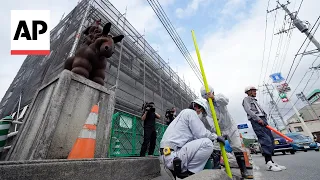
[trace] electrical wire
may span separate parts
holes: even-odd
[[[268,20],[267,22],[268,18],[267,19],[268,15],[268,9],[270,4],[270,0],[268,2],[266,15],[265,26],[264,41],[263,51],[263,55],[262,60],[260,73],[258,82],[258,86],[259,86],[262,73],[264,62],[264,57],[265,51],[266,47],[265,49],[266,43],[266,38],[267,32]]]
[[[305,92],[304,91],[309,83],[315,71],[313,71],[311,75],[304,88],[301,92]],[[286,116],[293,108],[293,107],[288,111],[282,116]],[[297,99],[294,104],[294,107],[296,105],[299,100],[300,99]]]
[[[316,70],[313,70],[311,75],[304,88],[302,91],[303,92],[304,92],[312,77],[315,71]],[[308,70],[301,80],[291,95],[289,99],[293,96],[294,93],[297,89],[301,83],[303,79],[306,75],[308,72]],[[317,61],[320,56],[319,54],[315,59],[312,64],[313,64]],[[291,108],[284,116],[288,114],[293,108]],[[310,88],[312,88],[312,87],[315,83],[316,81],[317,83],[317,79],[312,85]],[[298,101],[299,100],[298,98],[294,104],[295,105]],[[283,107],[284,109],[287,104]]]
[[[184,57],[195,74],[201,83],[203,83],[202,80],[202,78],[199,67],[197,66],[190,53],[183,42],[173,26],[170,20],[167,16],[162,7],[158,1],[159,0],[148,0],[149,5],[150,5],[157,16],[176,45]]]
[[[267,76],[268,69],[270,58],[272,47],[273,41],[273,37],[275,36],[273,36],[275,28],[275,26],[277,18],[276,19],[278,11],[276,11],[275,16],[273,28],[272,38],[271,39],[271,43],[269,48],[269,52],[268,56],[267,65],[264,77],[263,82],[265,82],[266,74]]]
[[[299,49],[296,54],[291,65],[288,75],[285,81],[286,83],[287,81],[295,61],[297,57],[305,42],[307,41],[308,37],[306,37]],[[302,54],[298,64],[295,69],[295,70],[290,79],[288,82],[289,84],[298,66],[299,65],[301,60],[302,60],[303,55]],[[317,20],[311,29],[310,32],[312,32],[312,31],[318,22],[320,18],[320,15],[317,19]],[[315,34],[320,24],[320,21],[317,27],[313,33],[314,34]],[[280,101],[280,100],[279,96],[276,103],[278,105]],[[304,52],[306,52],[306,49],[309,47],[307,46],[306,45]],[[290,99],[292,95],[291,95],[289,99]],[[310,43],[309,41],[308,46]],[[286,103],[285,107],[287,105]]]

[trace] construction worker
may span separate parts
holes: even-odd
[[[182,110],[179,114],[170,124],[167,128],[164,134],[160,143],[160,151],[161,157],[164,162],[164,166],[171,170],[172,173],[180,178],[186,177],[195,173],[202,171],[211,154],[213,150],[213,141],[218,141],[224,143],[223,137],[218,136],[206,129],[200,119],[206,112],[208,108],[206,102],[202,99],[195,99],[190,105],[188,109]]]
[[[144,121],[144,138],[143,143],[141,147],[140,156],[142,157],[146,155],[146,152],[149,144],[149,148],[148,155],[152,155],[154,154],[154,150],[156,145],[156,141],[157,135],[155,127],[155,120],[156,118],[160,119],[160,115],[157,113],[155,111],[154,103],[152,102],[148,102],[150,103],[145,103],[142,108],[143,110],[143,114],[141,118],[142,121]]]
[[[267,120],[267,116],[263,109],[260,107],[255,98],[257,89],[253,86],[250,86],[245,88],[245,92],[248,96],[244,98],[243,102],[242,104],[244,109],[247,114],[248,119],[251,123],[254,131],[257,136],[257,137],[262,149],[262,154],[265,158],[265,162],[267,166],[267,170],[274,171],[279,171],[284,170],[287,168],[284,166],[279,165],[272,160],[272,156],[274,149],[275,145],[274,144],[274,138],[272,134],[270,129],[266,128],[266,125],[268,125]]]
[[[246,167],[245,163],[244,154],[245,150],[242,146],[240,137],[240,133],[237,128],[237,125],[232,118],[228,111],[227,106],[230,100],[221,94],[214,95],[214,89],[209,85],[209,93],[206,93],[204,85],[200,90],[201,96],[205,99],[211,98],[213,102],[220,129],[223,136],[226,136],[228,140],[236,158],[237,163],[240,169],[242,177],[248,179],[253,179],[253,175],[249,174]],[[216,132],[213,122],[211,111],[208,111],[207,116],[204,118],[202,120],[206,127],[212,132]],[[215,164],[214,167],[220,167],[220,148],[217,142],[214,147],[213,158]],[[208,100],[205,102],[208,104]]]
[[[172,109],[167,109],[165,115],[165,116],[167,120],[166,121],[167,126],[168,125],[173,121],[176,116],[176,111],[175,107],[170,108]]]

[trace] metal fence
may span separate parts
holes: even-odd
[[[143,143],[143,122],[139,117],[122,112],[118,112],[113,115],[112,122],[112,126],[110,144],[108,157],[120,157],[139,156],[142,143]],[[156,122],[157,139],[156,143],[156,147],[154,153],[155,156],[159,156],[159,145],[163,135],[167,127],[167,126]]]

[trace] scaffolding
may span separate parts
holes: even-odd
[[[51,40],[51,53],[47,56],[28,56],[24,62],[2,101],[0,105],[0,116],[8,115],[15,107],[21,92],[22,94],[21,107],[30,103],[37,89],[48,82],[59,74],[63,69],[65,59],[68,57],[75,41],[76,34],[80,27],[86,27],[94,23],[95,20],[101,19],[102,25],[108,22],[112,23],[110,34],[115,35],[123,34],[125,37],[121,43],[116,44],[115,51],[112,57],[107,60],[107,65],[105,82],[105,86],[110,89],[116,87],[116,110],[139,116],[141,115],[141,107],[144,102],[154,102],[158,113],[164,117],[165,110],[174,106],[178,111],[187,107],[192,99],[196,98],[195,94],[177,74],[170,67],[148,43],[143,36],[129,23],[124,14],[122,14],[107,0],[83,0],[50,32]],[[81,36],[78,41],[83,43],[83,36]],[[80,46],[77,42],[76,48]]]

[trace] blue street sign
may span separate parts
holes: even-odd
[[[273,80],[273,83],[279,83],[285,80],[281,75],[281,73],[273,73],[275,74],[271,74],[269,77]]]
[[[239,124],[238,127],[238,129],[244,129],[248,128],[248,124]]]

